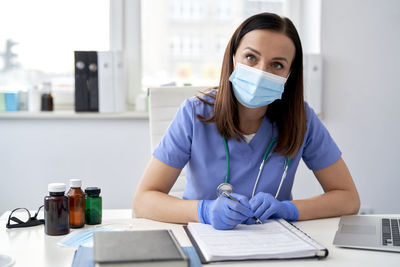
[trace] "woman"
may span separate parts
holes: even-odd
[[[231,229],[241,223],[251,224],[271,218],[282,218],[293,221],[358,213],[360,202],[355,185],[337,146],[314,112],[303,100],[303,84],[302,49],[298,33],[290,20],[270,13],[261,13],[245,20],[234,33],[225,52],[219,86],[206,92],[203,96],[185,100],[154,153],[144,173],[135,195],[133,207],[136,216],[167,222],[184,223],[195,221],[211,224],[217,229]],[[292,200],[291,191],[296,170],[301,157],[314,174],[325,192],[321,195],[301,200]],[[182,169],[187,164],[186,188],[182,200],[168,194]]]

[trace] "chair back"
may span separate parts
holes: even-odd
[[[148,89],[149,99],[149,123],[150,129],[151,149],[152,153],[161,140],[169,125],[175,116],[178,109],[185,99],[192,97],[199,94],[199,91],[206,89],[208,87],[196,87],[187,86],[183,87],[153,87]],[[184,167],[176,182],[168,194],[182,198],[186,182],[185,175],[185,169]]]

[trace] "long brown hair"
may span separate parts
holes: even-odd
[[[229,78],[234,69],[233,58],[244,35],[251,31],[258,29],[266,29],[284,34],[291,39],[295,46],[295,57],[291,65],[289,78],[286,83],[282,98],[275,101],[269,105],[266,114],[271,121],[276,123],[278,130],[278,141],[275,150],[285,156],[294,157],[302,145],[306,130],[306,119],[303,92],[303,59],[302,48],[299,36],[296,29],[293,24],[289,19],[270,13],[262,13],[253,16],[245,20],[236,30],[230,40],[225,51],[222,67],[220,81],[216,95],[206,94],[211,96],[216,99],[213,104],[200,98],[199,99],[208,104],[214,105],[214,113],[212,117],[206,118],[198,115],[199,119],[204,122],[215,122],[219,133],[224,137],[228,139],[233,138],[239,141],[243,133],[239,128],[238,103],[233,93],[232,86]]]

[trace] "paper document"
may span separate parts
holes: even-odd
[[[204,257],[205,262],[213,261],[228,260],[255,259],[292,258],[318,256],[316,250],[325,249],[292,225],[284,220],[269,220],[263,224],[245,225],[241,224],[232,230],[216,230],[211,225],[198,223],[188,223],[188,229]]]

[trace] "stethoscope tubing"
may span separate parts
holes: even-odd
[[[273,138],[267,147],[260,165],[259,170],[254,186],[253,185],[252,197],[254,197],[257,186],[266,161],[269,157],[271,154],[272,148],[275,144],[277,142],[277,138]],[[227,141],[224,136],[223,138],[225,150],[226,162],[226,174],[224,182],[225,184],[229,184],[230,172],[230,159],[229,150],[227,142]],[[284,171],[281,178],[275,197],[276,199],[279,195],[280,191],[282,187],[283,182],[287,175],[287,171],[290,164],[290,158],[288,155],[286,161],[285,159],[285,164]]]
[[[225,183],[229,184],[230,170],[230,161],[229,150],[227,142],[224,136],[223,138],[225,150],[226,162],[226,170]]]
[[[276,193],[275,198],[277,198],[281,189],[283,182],[286,177],[287,173],[287,171],[289,164],[287,163],[285,163],[285,167],[284,172],[281,179],[279,186]],[[287,159],[286,161],[288,161]]]

